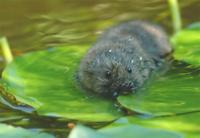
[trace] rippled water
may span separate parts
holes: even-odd
[[[42,0],[7,0],[5,1],[0,1],[0,36],[6,36],[10,44],[14,56],[17,56],[27,52],[43,49],[50,47],[55,47],[65,45],[83,45],[87,44],[90,45],[95,42],[96,37],[101,34],[104,29],[117,23],[129,20],[142,19],[154,21],[164,26],[169,34],[172,32],[172,26],[168,3],[166,0],[94,0]],[[199,11],[200,13],[200,4],[199,0],[180,0],[181,10],[184,26],[196,21],[200,20]],[[4,61],[0,50],[0,70],[4,69]],[[5,109],[1,109],[0,111],[5,112],[5,116],[10,113]],[[61,127],[64,127],[62,123]],[[24,119],[26,125],[26,118],[25,120]]]
[[[164,0],[116,0],[94,0],[96,1],[88,0],[42,0],[44,1],[36,0],[7,0],[5,1],[0,1],[0,35],[8,37],[14,56],[19,55],[25,52],[51,47],[58,46],[64,44],[69,45],[76,44],[74,45],[90,44],[94,43],[96,37],[106,28],[119,22],[136,19],[142,19],[155,21],[163,25],[168,32],[172,31],[168,2]],[[200,4],[199,0],[181,0],[180,2],[184,24],[184,26],[196,20],[199,20],[198,12],[200,11]],[[0,57],[0,63],[4,63],[1,55]]]

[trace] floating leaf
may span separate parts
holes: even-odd
[[[186,137],[184,138],[199,138],[200,134],[200,130],[199,123],[200,125],[200,120],[199,115],[200,117],[200,112],[196,112],[185,114],[184,114],[176,116],[165,117],[153,118],[148,119],[144,119],[133,117],[124,118],[128,124],[132,124],[132,123],[140,125],[147,127],[156,128],[162,129],[170,131],[175,131],[181,133]],[[124,120],[123,122],[125,122]]]
[[[33,131],[25,129],[19,127],[15,127],[8,125],[4,124],[0,124],[0,137],[3,138],[54,138],[54,136],[50,134],[44,133],[42,133],[38,131]]]
[[[178,113],[188,112],[195,111],[200,111],[200,99],[199,101],[200,93],[200,72],[199,68],[193,68],[184,64],[174,63],[173,64],[170,70],[164,75],[158,78],[151,83],[147,88],[140,91],[134,95],[121,96],[119,97],[118,98],[119,103],[123,106],[133,111],[143,113],[154,115],[170,115]]]
[[[91,137],[100,138],[113,138],[111,137],[118,138],[130,138],[135,138],[133,137],[139,138],[143,138],[147,137],[148,138],[155,137],[156,134],[159,138],[165,138],[163,131],[166,133],[167,132],[172,134],[174,135],[168,136],[169,138],[173,137],[188,138],[198,138],[200,134],[200,128],[199,126],[200,122],[199,115],[200,117],[200,112],[190,112],[192,113],[181,114],[181,115],[165,117],[153,118],[141,118],[133,116],[125,117],[119,119],[113,123],[106,127],[97,131],[81,126],[77,126],[71,133],[69,138],[77,138],[84,135],[85,137],[82,138],[93,138]]]
[[[200,23],[196,23],[192,25],[191,25],[187,28],[181,31],[174,36],[172,38],[172,42],[174,46],[174,55],[176,59],[184,61],[190,63],[194,65],[200,65]]]
[[[94,122],[103,121],[110,121],[115,119],[119,117],[120,113],[115,108],[112,102],[95,96],[90,96],[83,92],[79,87],[76,81],[76,73],[81,59],[86,52],[89,47],[71,46],[66,47],[49,49],[48,51],[43,51],[30,53],[17,58],[10,64],[6,68],[3,72],[2,76],[4,83],[4,85],[9,93],[15,96],[16,100],[31,106],[35,108],[38,114],[42,115],[55,116],[78,120]]]
[[[97,131],[94,130],[83,126],[78,126],[73,129],[69,136],[69,138],[181,138],[183,137],[179,134],[174,132],[162,130],[163,129],[156,129],[148,128],[136,125],[121,125],[123,126],[119,126],[104,128]]]

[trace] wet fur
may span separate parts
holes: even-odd
[[[85,57],[81,62],[78,74],[78,80],[83,88],[91,92],[114,97],[120,94],[133,91],[134,92],[141,88],[144,84],[157,69],[162,65],[165,58],[172,50],[168,41],[168,38],[164,31],[158,26],[154,24],[142,21],[131,21],[113,27],[107,30],[91,49],[90,49]]]

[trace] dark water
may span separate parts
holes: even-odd
[[[17,56],[27,52],[43,49],[50,47],[55,47],[63,45],[79,45],[81,46],[86,44],[90,45],[95,42],[96,37],[101,34],[104,29],[114,24],[128,20],[141,19],[154,21],[164,26],[168,33],[172,34],[172,26],[168,3],[166,0],[94,0],[23,0],[8,0],[4,1],[0,1],[0,36],[6,36],[10,44],[14,56]],[[44,128],[48,130],[55,127],[58,128],[58,132],[61,131],[58,127],[63,128],[68,124],[66,122],[59,124],[59,122],[51,123],[53,126],[49,125],[49,119],[44,119],[43,123],[38,122],[32,118],[33,119],[28,118],[24,115],[9,111],[6,107],[0,107],[2,117],[11,115],[20,117],[3,121],[11,124],[23,126],[31,128]],[[191,23],[200,20],[199,11],[200,13],[200,4],[199,0],[180,0],[182,18],[184,26],[186,26]],[[0,70],[4,69],[4,61],[2,55],[2,51],[0,51]],[[48,126],[44,125],[48,123]],[[17,121],[20,120],[20,123]]]
[[[61,44],[71,45],[72,44],[79,45],[86,44],[90,44],[94,42],[96,37],[106,28],[112,25],[123,21],[137,19],[143,19],[157,22],[165,27],[168,32],[172,32],[172,26],[168,3],[166,0],[102,0],[63,0],[24,0],[7,0],[5,1],[0,1],[0,35],[6,36],[10,43],[14,56],[19,55],[26,52],[51,47],[58,46]],[[181,0],[180,2],[184,26],[200,19],[199,13],[200,11],[200,4],[199,0]],[[2,64],[2,55],[0,61]]]

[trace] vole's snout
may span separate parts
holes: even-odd
[[[120,90],[122,94],[127,94],[132,91],[133,91],[135,87],[133,82],[124,82],[126,83],[122,83],[119,87]]]
[[[129,89],[130,87],[130,90],[133,86],[133,83],[131,82],[126,82],[122,84],[121,87],[125,89]]]

